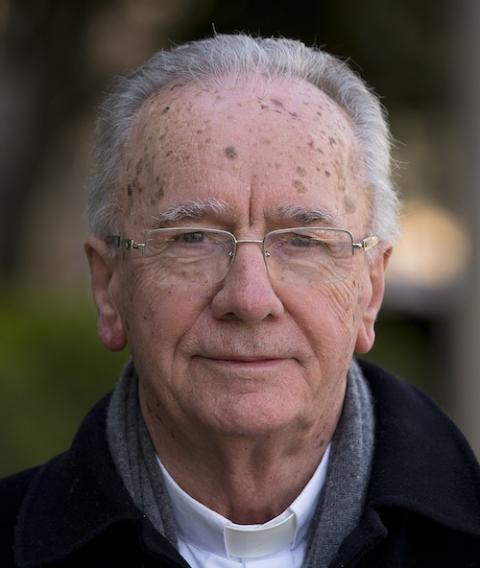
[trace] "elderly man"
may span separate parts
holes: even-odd
[[[240,35],[219,36],[159,53],[119,85],[103,107],[99,122],[97,177],[90,204],[92,234],[86,242],[101,341],[110,351],[129,347],[131,357],[112,396],[99,403],[86,419],[69,450],[43,467],[12,477],[1,484],[4,524],[2,534],[4,566],[46,566],[295,567],[480,566],[480,477],[477,463],[461,434],[428,398],[374,366],[352,360],[353,352],[366,353],[374,343],[374,323],[384,294],[384,272],[396,232],[396,196],[391,184],[388,131],[378,101],[348,68],[333,57],[295,41],[254,39]]]

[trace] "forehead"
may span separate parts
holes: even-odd
[[[134,199],[145,207],[165,209],[180,200],[225,199],[240,208],[248,201],[259,214],[265,211],[267,202],[274,200],[280,206],[304,205],[313,207],[328,201],[333,214],[345,215],[357,208],[353,201],[359,201],[358,181],[359,165],[356,140],[348,117],[325,93],[305,81],[289,79],[268,79],[255,75],[244,78],[224,77],[221,82],[193,83],[173,83],[163,88],[148,100],[140,110],[125,147],[122,182],[129,198]]]

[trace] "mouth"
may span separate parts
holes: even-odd
[[[216,357],[207,356],[199,357],[209,364],[226,367],[227,366],[241,368],[264,368],[276,366],[288,360],[287,358],[283,358],[267,356],[257,356],[251,357],[234,355],[236,356],[214,356]]]

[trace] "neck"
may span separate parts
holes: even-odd
[[[306,485],[318,466],[333,435],[341,410],[343,398],[330,408],[328,417],[324,417],[306,430],[293,426],[263,436],[225,436],[218,432],[204,431],[200,428],[179,428],[175,421],[175,430],[171,429],[164,415],[161,423],[150,411],[150,405],[143,404],[143,398],[140,394],[142,413],[156,451],[167,470],[182,489],[199,502],[237,524],[262,524],[282,513],[295,499]],[[171,444],[173,430],[175,433],[175,443]]]

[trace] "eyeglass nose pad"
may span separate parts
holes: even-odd
[[[227,255],[229,258],[229,262],[227,270],[223,276],[222,280],[226,277],[235,259],[238,245],[236,242],[233,249],[228,252]],[[267,260],[271,255],[271,253],[262,247],[262,256],[263,256],[267,273],[269,273],[269,268]],[[243,244],[245,242],[251,242],[261,244],[261,241],[240,241],[240,244]]]

